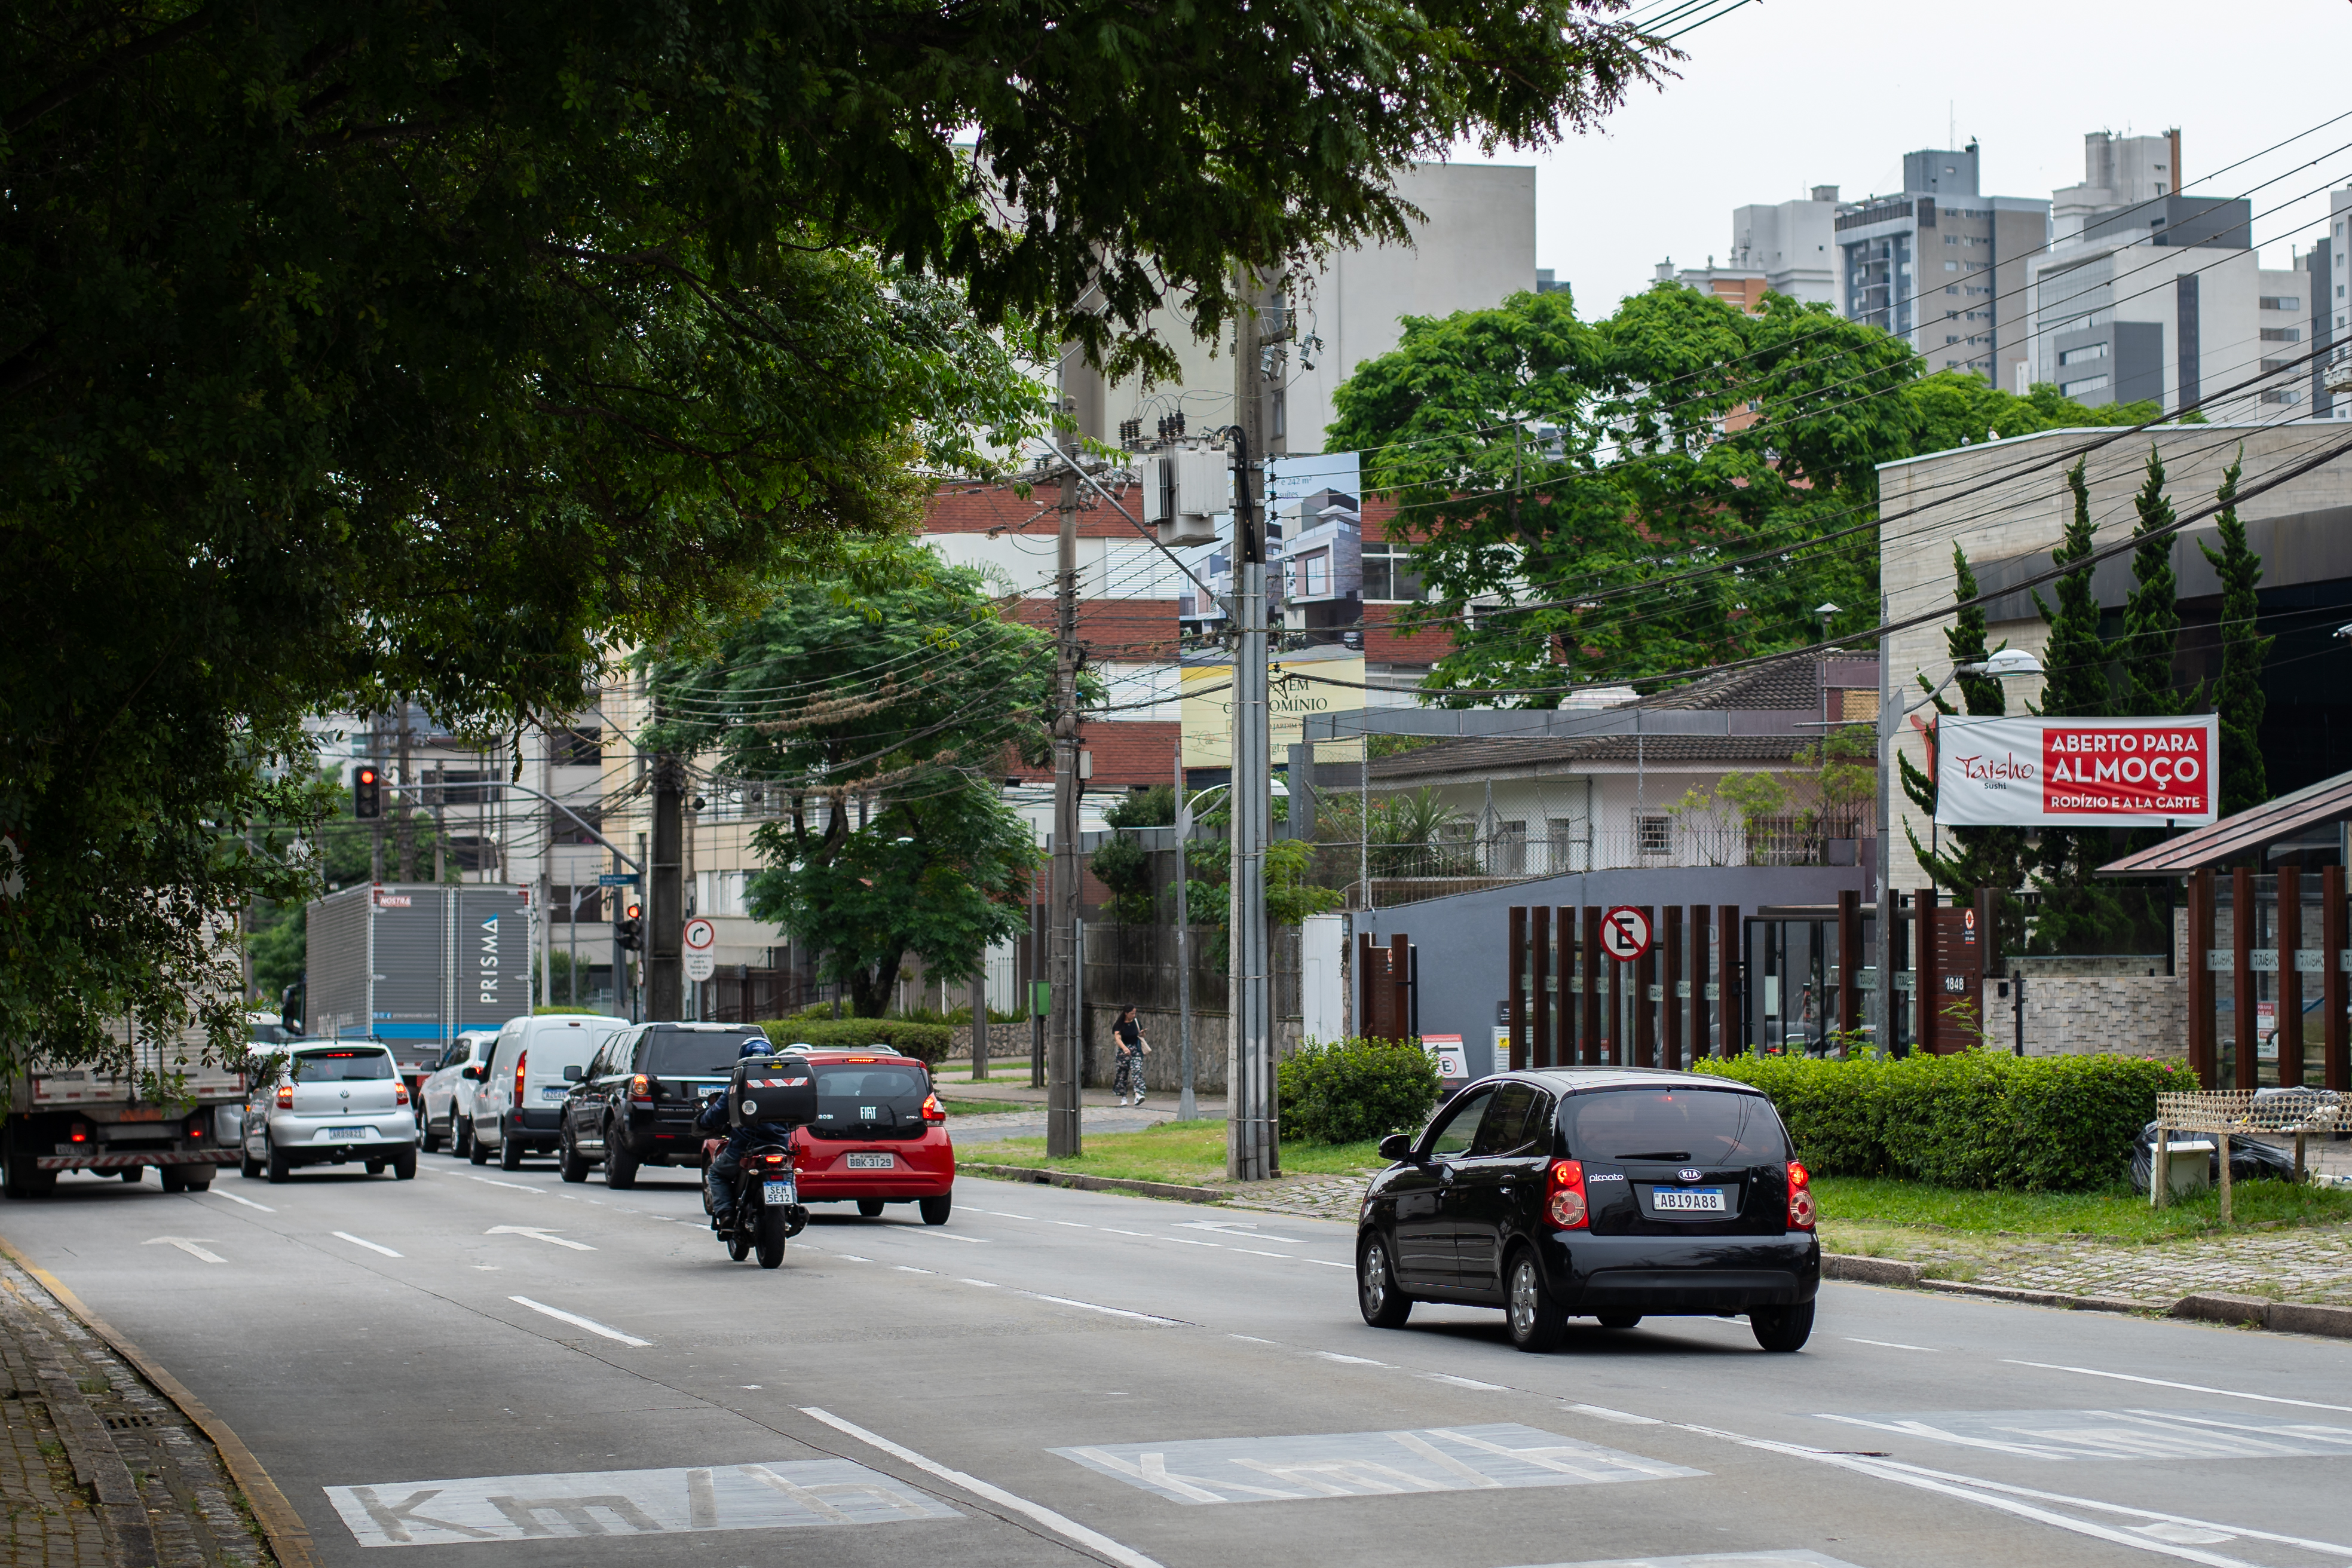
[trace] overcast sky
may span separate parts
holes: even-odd
[[[2352,108],[2352,83],[2337,69],[2352,39],[2352,7],[2343,0],[2239,0],[2228,5],[2151,0],[2129,6],[2057,0],[1920,5],[1832,0],[1751,0],[1678,40],[1690,58],[1663,90],[1641,89],[1604,129],[1538,157],[1538,262],[1573,285],[1580,315],[1606,315],[1622,295],[1646,286],[1659,259],[1692,267],[1727,254],[1733,207],[1802,196],[1811,185],[1836,184],[1845,198],[1898,189],[1904,153],[1980,142],[1983,194],[2038,197],[2084,179],[2083,135],[2096,129],[2141,134],[2182,129],[2184,170],[2192,194],[2238,195],[2273,175],[2289,177],[2251,195],[2264,267],[2286,267],[2290,242],[2304,245],[2326,226],[2326,188],[2352,182],[2351,118],[2205,184],[2199,178]],[[2263,209],[2311,190],[2320,191],[2266,218]],[[2288,171],[2323,153],[2333,154],[2299,174]],[[1503,153],[1496,162],[1526,163],[1529,155]]]

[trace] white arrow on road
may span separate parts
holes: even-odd
[[[542,1227],[501,1226],[493,1227],[483,1234],[489,1235],[509,1234],[525,1236],[544,1242],[576,1250],[597,1250],[592,1246],[569,1239]]]
[[[215,1264],[226,1263],[226,1259],[210,1251],[199,1243],[212,1238],[191,1238],[176,1237],[160,1237],[149,1239],[142,1245],[167,1245],[176,1247],[204,1262]]]

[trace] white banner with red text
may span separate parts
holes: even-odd
[[[1931,732],[1937,795],[1935,820],[1940,826],[2057,825],[2124,826],[2208,824],[2215,820],[2218,788],[2218,716],[2205,715],[2161,719],[2098,719],[1941,717]]]

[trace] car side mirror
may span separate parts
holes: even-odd
[[[1381,1139],[1376,1150],[1381,1158],[1392,1162],[1402,1162],[1411,1159],[1413,1142],[1412,1135],[1399,1132],[1390,1134]]]
[[[567,1065],[562,1069],[562,1077],[565,1082],[579,1082],[583,1075],[581,1067],[577,1065]]]
[[[479,1082],[481,1076],[480,1067],[475,1065],[467,1065],[460,1068],[460,1077],[467,1080]]]

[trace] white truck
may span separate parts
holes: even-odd
[[[0,1189],[10,1198],[26,1198],[51,1192],[61,1171],[85,1171],[137,1183],[151,1166],[158,1170],[164,1191],[203,1190],[222,1164],[235,1163],[246,1078],[235,1065],[205,1065],[200,1037],[193,1030],[181,1035],[148,1039],[126,1033],[135,1076],[121,1077],[94,1068],[28,1068],[11,1079],[9,1110],[0,1145]],[[177,1076],[177,1092],[168,1102],[152,1098],[142,1089]]]

